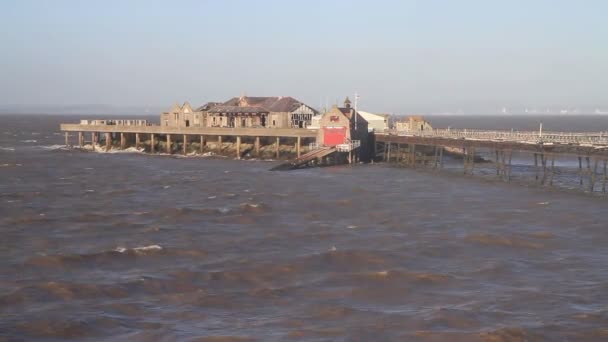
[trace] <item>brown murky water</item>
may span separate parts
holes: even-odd
[[[26,340],[133,341],[321,341],[332,340],[389,341],[542,341],[608,340],[608,216],[605,199],[566,191],[531,188],[443,174],[434,174],[380,165],[324,168],[270,173],[273,162],[264,162],[78,152],[59,149],[63,137],[55,134],[60,117],[2,117],[0,152],[0,341]],[[43,125],[37,132],[27,128],[27,122]]]

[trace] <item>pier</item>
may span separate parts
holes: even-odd
[[[117,143],[121,150],[131,147],[142,148],[146,141],[151,153],[164,152],[168,154],[174,153],[174,148],[178,142],[181,146],[181,153],[186,155],[193,143],[197,143],[201,153],[207,150],[207,143],[212,141],[216,147],[216,152],[221,150],[226,138],[234,138],[235,154],[236,158],[240,159],[242,154],[241,146],[247,138],[253,145],[253,153],[259,157],[263,141],[272,141],[276,158],[280,157],[280,143],[289,141],[293,142],[296,157],[300,157],[303,147],[315,141],[317,136],[317,130],[290,128],[223,128],[201,127],[169,127],[154,125],[138,125],[60,124],[60,130],[64,133],[66,146],[73,146],[70,139],[72,133],[77,136],[76,146],[85,147],[85,134],[90,134],[90,143],[104,146],[107,151]],[[159,150],[161,139],[164,151]]]
[[[552,186],[556,172],[555,159],[560,156],[577,158],[579,185],[581,189],[591,192],[596,191],[596,186],[601,185],[601,192],[606,194],[608,154],[608,135],[604,132],[577,133],[559,132],[533,132],[436,129],[427,131],[408,132],[388,131],[374,134],[374,154],[376,159],[400,164],[414,168],[420,167],[441,170],[444,165],[444,155],[447,153],[461,155],[463,175],[474,175],[475,166],[481,162],[492,163],[498,178],[510,182],[512,178],[512,161],[514,153],[530,156],[535,171],[534,180],[537,184]],[[489,160],[480,159],[478,153],[484,151],[486,156],[494,156]]]

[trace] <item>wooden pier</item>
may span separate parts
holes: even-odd
[[[242,152],[241,147],[245,138],[252,142],[254,155],[259,156],[262,145],[262,139],[273,142],[275,158],[280,158],[281,139],[293,141],[296,157],[300,157],[303,146],[315,141],[317,136],[317,130],[289,128],[229,128],[167,127],[155,125],[94,125],[72,124],[61,124],[60,129],[65,135],[65,146],[71,146],[70,133],[77,135],[77,145],[81,147],[85,146],[85,132],[91,135],[90,143],[103,145],[109,151],[117,142],[120,149],[125,149],[131,147],[140,148],[146,143],[152,153],[163,152],[159,150],[161,138],[165,153],[172,154],[177,143],[181,143],[181,154],[187,154],[193,143],[198,143],[201,153],[207,150],[207,144],[212,136],[217,152],[221,151],[227,137],[234,139],[235,152],[236,158],[241,158]]]
[[[440,170],[444,167],[444,153],[458,154],[462,159],[462,170],[465,175],[474,175],[476,165],[481,161],[477,153],[481,151],[494,157],[488,162],[492,162],[496,172],[496,176],[508,182],[512,179],[513,153],[533,156],[535,174],[534,181],[541,185],[552,186],[556,172],[555,159],[560,156],[574,157],[578,159],[578,169],[579,187],[586,191],[592,192],[599,190],[606,194],[608,154],[608,134],[604,132],[578,133],[556,132],[522,132],[467,130],[434,130],[407,133],[392,131],[375,134],[375,158],[388,162],[394,162],[414,168],[422,167]],[[596,188],[601,184],[601,189]]]

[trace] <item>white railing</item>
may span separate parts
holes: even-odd
[[[349,152],[355,149],[360,147],[361,143],[360,144],[360,140],[353,140],[349,142],[348,143],[336,145],[336,150],[340,152]]]
[[[315,150],[321,147],[315,142],[311,142],[313,143],[309,143],[309,149],[310,151]]]
[[[608,132],[590,132],[586,133],[572,132],[546,132],[522,131],[497,131],[458,129],[435,129],[426,131],[401,131],[391,130],[386,133],[403,136],[413,136],[476,140],[495,141],[511,141],[515,142],[568,144],[589,145],[595,145],[608,146]]]

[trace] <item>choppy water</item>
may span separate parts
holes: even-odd
[[[0,340],[211,341],[314,341],[337,340],[385,341],[520,341],[527,340],[586,341],[608,340],[608,216],[605,199],[572,192],[525,187],[443,174],[433,174],[378,164],[310,169],[290,172],[269,172],[274,163],[262,162],[63,151],[56,124],[66,117],[0,117]],[[27,126],[34,123],[40,128],[34,131]]]

